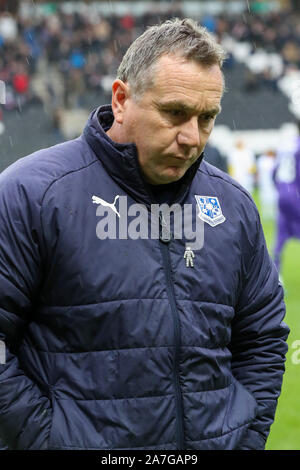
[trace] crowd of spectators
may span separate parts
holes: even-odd
[[[56,10],[43,17],[12,15],[6,12],[0,14],[0,79],[6,83],[6,109],[12,109],[26,104],[37,98],[41,100],[50,113],[62,107],[71,108],[81,105],[81,99],[89,90],[110,94],[111,81],[115,74],[121,58],[130,43],[148,26],[174,16],[183,17],[181,9],[175,2],[170,10],[159,14],[152,12],[137,16],[133,14],[120,15],[116,12],[107,17],[94,14],[65,13],[58,5]],[[205,16],[198,21],[216,34],[220,41],[226,43],[226,38],[230,37],[239,42],[248,42],[251,46],[251,55],[260,49],[281,55],[283,67],[279,74],[274,78],[271,70],[267,67],[257,73],[250,73],[246,78],[246,86],[249,90],[265,83],[273,83],[290,68],[300,68],[300,20],[291,12],[272,12],[262,16],[246,11],[243,15],[233,16],[222,15],[214,18]],[[234,66],[234,58],[229,56],[227,66]]]
[[[80,98],[89,90],[99,90],[103,92],[110,90],[111,79],[115,74],[120,60],[127,48],[137,35],[141,34],[145,27],[158,21],[158,17],[150,13],[142,16],[127,15],[123,16],[111,15],[109,19],[96,15],[90,16],[76,13],[66,14],[58,8],[56,12],[41,18],[30,18],[14,17],[7,13],[0,14],[0,79],[6,83],[6,108],[10,109],[21,105],[37,96],[41,99],[46,107],[72,107],[80,105]],[[170,12],[159,18],[161,21],[175,14]],[[182,16],[178,10],[175,16]]]
[[[277,81],[284,75],[291,71],[300,69],[300,20],[299,15],[290,10],[271,12],[267,14],[259,15],[247,11],[242,15],[233,17],[220,16],[217,21],[215,27],[215,31],[221,42],[226,42],[228,35],[240,44],[247,44],[249,48],[247,64],[249,69],[248,74],[245,78],[246,89],[251,90],[264,85],[271,86],[276,91]],[[272,60],[267,60],[267,57],[272,57]]]

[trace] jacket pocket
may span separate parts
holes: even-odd
[[[243,426],[251,423],[255,417],[257,413],[258,406],[256,401],[252,393],[247,390],[244,386],[233,377],[232,382],[230,386],[230,390],[226,412],[223,423],[222,430],[222,434],[224,434]]]

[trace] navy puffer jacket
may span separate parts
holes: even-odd
[[[0,365],[0,435],[3,445],[13,449],[263,449],[274,415],[283,377],[288,327],[282,322],[285,310],[277,273],[267,251],[257,209],[248,194],[228,176],[200,159],[186,174],[173,203],[193,205],[196,218],[196,195],[217,197],[226,220],[214,226],[204,222],[204,247],[194,253],[194,267],[187,267],[184,257],[186,240],[130,239],[101,239],[96,235],[99,222],[98,207],[91,199],[95,195],[112,204],[117,195],[126,196],[128,207],[137,202],[150,209],[151,193],[141,176],[135,146],[114,144],[104,132],[111,124],[113,118],[109,105],[93,112],[82,136],[75,140],[40,151],[15,163],[0,175],[0,338],[6,346],[6,363]]]

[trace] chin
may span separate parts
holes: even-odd
[[[160,176],[155,179],[151,180],[153,181],[149,183],[154,185],[169,184],[175,182],[181,179],[184,175],[184,172],[183,174],[176,176],[166,176],[164,177],[160,175]]]
[[[145,178],[147,182],[153,185],[156,185],[167,184],[175,182],[179,180],[183,177],[186,172],[188,168],[173,167],[169,167],[160,173],[153,172],[151,175],[145,175]]]
[[[175,167],[171,169],[168,169],[165,176],[162,177],[166,180],[166,182],[171,183],[177,181],[182,178],[185,174],[188,168],[183,168]]]

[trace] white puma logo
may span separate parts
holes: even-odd
[[[118,194],[115,198],[113,203],[109,203],[99,197],[95,196],[92,196],[93,203],[97,204],[101,204],[102,205],[111,208],[120,218],[120,215],[115,206],[117,199],[118,201],[119,196]]]

